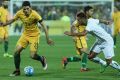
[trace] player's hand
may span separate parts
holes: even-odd
[[[52,45],[54,45],[54,41],[50,39],[48,39],[47,42],[47,44]]]
[[[65,31],[64,34],[70,36],[71,35],[70,31]]]
[[[106,21],[107,26],[108,25],[110,25],[114,22],[110,21]]]

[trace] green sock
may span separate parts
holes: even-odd
[[[70,57],[66,59],[68,60],[66,61],[71,62],[77,62],[81,60],[79,57]]]
[[[4,50],[6,54],[8,51],[8,41],[5,41],[4,44]]]
[[[82,68],[86,68],[87,60],[87,54],[85,52],[82,57],[81,64]]]
[[[114,36],[114,45],[116,45],[116,36]]]

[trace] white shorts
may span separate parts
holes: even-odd
[[[99,43],[97,40],[97,43],[96,41],[91,49],[91,51],[95,52],[96,53],[101,53],[99,52],[103,51],[105,58],[108,59],[112,58],[114,55],[114,50],[113,41],[106,42],[106,41]]]

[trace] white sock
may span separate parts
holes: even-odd
[[[110,66],[120,71],[120,66],[117,62],[112,60],[112,63],[111,61]]]
[[[99,64],[106,65],[106,61],[105,61],[98,57],[94,57],[96,58],[93,58],[93,62],[95,62]]]
[[[105,65],[106,65],[106,61],[105,61],[101,59],[100,60],[100,64]]]

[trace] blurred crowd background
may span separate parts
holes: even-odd
[[[111,13],[111,3],[109,2],[88,2],[90,1],[86,2],[42,2],[42,5],[41,2],[36,2],[32,1],[31,3],[33,4],[32,7],[32,8],[40,13],[44,20],[59,20],[63,18],[65,16],[67,16],[70,20],[74,20],[75,18],[75,14],[80,11],[82,11],[84,6],[89,5],[93,6],[95,11],[94,16],[98,18],[102,18],[101,17],[105,19],[110,18],[110,14],[108,13]],[[14,13],[18,12],[16,11],[20,9],[19,4],[14,3]]]
[[[112,2],[104,0],[100,1],[95,0],[91,2],[91,1],[87,0],[89,1],[73,1],[75,0],[71,1],[67,0],[68,1],[40,1],[42,0],[38,1],[33,0],[31,1],[32,7],[35,10],[42,16],[43,20],[45,20],[46,24],[49,30],[49,26],[50,28],[50,32],[51,30],[52,34],[62,34],[64,30],[69,29],[70,24],[75,20],[75,17],[76,13],[83,10],[84,6],[91,5],[89,6],[93,6],[94,10],[94,15],[92,15],[96,18],[103,19],[111,19],[111,15],[113,10]],[[22,24],[19,20],[17,23],[16,21],[14,25],[13,23],[14,28],[12,33],[19,32],[17,33],[21,34],[22,28]],[[13,16],[21,7],[22,2],[16,0],[16,1],[13,2]],[[115,0],[114,2],[114,6],[118,7],[119,10],[120,8],[120,0]],[[8,8],[10,8],[9,6]]]

